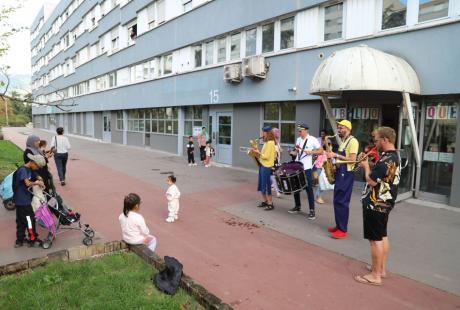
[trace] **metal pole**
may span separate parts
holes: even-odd
[[[418,174],[420,172],[421,164],[421,156],[419,148],[418,140],[415,125],[412,106],[409,93],[405,92],[402,93],[405,107],[406,108],[407,118],[409,122],[409,125],[412,137],[412,144],[415,155],[417,171]]]
[[[336,140],[339,146],[342,142],[342,141],[338,134],[336,120],[332,112],[332,111],[328,97],[325,95],[321,95],[321,99],[326,112],[327,117],[329,121],[335,136],[336,136]]]

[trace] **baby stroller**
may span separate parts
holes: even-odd
[[[4,178],[4,179],[0,185],[0,195],[2,199],[4,207],[8,210],[13,210],[15,209],[15,205],[13,199],[13,189],[12,185],[13,181],[13,176],[14,172],[12,172]]]
[[[92,244],[92,240],[95,234],[93,229],[87,224],[82,224],[80,220],[81,215],[77,212],[74,212],[65,205],[61,197],[54,190],[51,192],[42,191],[45,198],[45,201],[36,194],[33,196],[39,198],[40,204],[39,208],[35,211],[35,215],[37,223],[44,228],[49,231],[48,236],[43,240],[42,245],[43,249],[48,249],[52,244],[57,234],[64,230],[80,230],[84,235],[83,244],[88,246]]]

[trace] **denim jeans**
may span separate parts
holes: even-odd
[[[56,153],[54,156],[55,161],[59,177],[59,179],[61,182],[65,181],[66,169],[66,167],[68,159],[68,153]]]

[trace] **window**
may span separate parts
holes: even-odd
[[[115,72],[113,72],[108,74],[109,82],[109,88],[114,87],[118,86],[117,85],[117,73]]]
[[[324,36],[324,40],[326,41],[335,39],[342,38],[342,29],[343,17],[342,19],[343,11],[343,2],[332,6],[325,7],[325,13]]]
[[[191,10],[192,8],[192,0],[182,0],[184,12],[187,12]]]
[[[274,50],[274,23],[272,23],[262,26],[262,53],[271,52]]]
[[[144,116],[144,110],[129,110],[128,113],[128,126],[127,130],[129,131],[136,132],[144,132],[145,119]]]
[[[164,0],[160,0],[156,2],[157,6],[157,16],[158,24],[161,24],[165,22],[165,2]]]
[[[382,29],[388,29],[401,26],[406,25],[407,0],[402,0],[398,1],[392,0],[383,0],[382,17]]]
[[[239,59],[240,57],[240,49],[241,39],[241,35],[239,32],[238,34],[232,35],[231,38],[231,52],[230,59],[232,60]]]
[[[111,46],[112,52],[118,50],[118,38],[119,40],[118,33],[118,27],[117,27],[111,30]]]
[[[256,54],[256,43],[257,29],[255,28],[246,31],[246,57],[248,56],[252,56]]]
[[[217,40],[217,49],[218,47],[217,61],[218,63],[225,62],[226,60],[226,45],[227,41],[226,38],[222,38]]]
[[[448,16],[449,0],[419,0],[419,12],[418,21],[421,22],[440,18]]]
[[[294,47],[294,17],[292,17],[282,20],[281,19],[280,28],[280,49],[285,49]]]
[[[149,30],[154,28],[155,26],[155,3],[154,3],[147,7],[148,24],[148,28]]]
[[[116,118],[116,129],[118,130],[122,130],[124,129],[123,122],[123,111],[117,111]]]
[[[178,135],[178,108],[174,107],[175,108],[170,107],[166,108],[157,108],[148,110],[149,119],[146,113],[146,129],[150,126],[150,132],[154,133],[167,134],[173,134]]]
[[[143,80],[143,66],[142,64],[138,64],[131,67],[131,82],[138,82],[142,80]]]
[[[184,135],[188,136],[193,135],[193,127],[199,127],[201,128],[203,124],[202,121],[202,107],[200,106],[186,106],[185,109],[184,130]]]
[[[128,34],[129,38],[128,43],[130,45],[134,43],[137,37],[137,23],[135,23],[128,26]]]
[[[172,72],[172,54],[168,54],[168,55],[163,56],[163,73],[164,75],[173,73]]]
[[[69,41],[70,37],[69,34],[66,34],[64,38],[64,41],[65,47],[69,47],[70,43],[70,39]]]
[[[214,46],[214,42],[212,40],[211,42],[207,42],[205,45],[205,65],[212,65],[213,63]]]
[[[295,143],[296,131],[295,124],[296,108],[295,103],[287,102],[281,103],[269,103],[265,105],[264,110],[264,125],[270,125],[275,128],[275,127],[280,129],[280,143],[289,144]]]
[[[193,47],[194,55],[194,66],[195,68],[203,66],[202,65],[202,47],[201,45],[197,45]]]

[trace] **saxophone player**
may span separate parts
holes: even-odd
[[[342,239],[347,237],[347,230],[349,214],[349,207],[354,181],[354,164],[353,163],[340,165],[336,167],[333,203],[334,207],[335,221],[336,225],[332,227],[328,228],[332,238],[337,239]],[[340,145],[337,153],[331,152],[327,154],[328,158],[335,158],[344,161],[356,161],[359,147],[359,143],[357,139],[351,135],[352,125],[350,121],[346,120],[338,121],[338,132],[343,142]]]
[[[271,179],[272,169],[275,163],[276,154],[275,139],[272,129],[271,125],[267,125],[262,128],[262,136],[264,143],[261,152],[256,147],[251,150],[258,155],[258,159],[260,164],[259,169],[258,186],[258,190],[262,196],[262,202],[258,206],[268,211],[274,209],[271,190]]]

